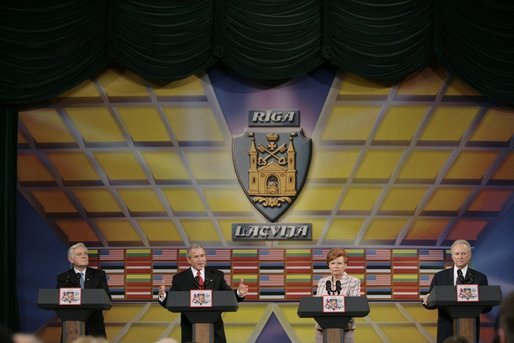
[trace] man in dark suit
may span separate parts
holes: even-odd
[[[451,247],[451,251],[454,267],[443,270],[435,274],[431,283],[429,292],[431,292],[434,286],[444,285],[469,284],[488,285],[488,281],[486,275],[469,267],[469,263],[471,258],[471,245],[465,240],[456,240]],[[453,320],[444,309],[438,309],[437,343],[442,343],[446,338],[454,335],[453,328]],[[429,309],[434,309],[427,306],[427,299],[430,293],[422,297],[423,305]],[[479,331],[480,325],[479,320],[477,317],[476,326],[477,339],[479,336]],[[492,308],[486,308],[483,312],[489,312]]]
[[[68,253],[68,259],[72,265],[71,269],[57,276],[57,288],[76,287],[80,287],[86,289],[104,289],[109,297],[111,297],[109,290],[105,271],[88,267],[89,262],[88,251],[87,247],[82,243],[77,243],[69,248]],[[98,337],[106,337],[105,325],[102,311],[95,311],[85,323],[85,334]]]
[[[167,295],[172,296],[172,291],[186,291],[198,289],[225,290],[233,290],[226,282],[222,271],[212,268],[206,266],[207,260],[205,250],[201,245],[194,244],[187,250],[187,260],[191,268],[176,274],[173,277],[171,286],[167,294],[163,283],[159,289],[159,303],[165,307],[166,299]],[[192,324],[183,313],[181,319],[182,342],[192,342]],[[221,316],[214,325],[214,339],[215,343],[222,343],[226,342],[223,322]],[[238,301],[242,301],[248,292],[248,286],[241,281],[236,291],[234,290]]]

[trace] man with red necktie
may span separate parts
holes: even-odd
[[[172,284],[168,292],[166,292],[164,283],[160,286],[158,299],[160,304],[165,307],[166,298],[169,293],[175,291],[187,291],[197,289],[226,290],[233,290],[226,282],[222,271],[212,268],[206,266],[207,260],[205,249],[200,244],[192,244],[187,251],[187,260],[191,268],[174,275],[172,280]],[[192,324],[183,313],[181,317],[182,342],[192,342]],[[226,342],[223,322],[221,316],[214,325],[214,343],[222,343]],[[248,286],[241,281],[238,287],[235,291],[237,301],[242,301],[248,292]]]

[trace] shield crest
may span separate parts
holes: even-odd
[[[246,131],[242,134],[233,138],[233,162],[238,179],[247,196],[256,209],[264,215],[269,221],[274,222],[289,209],[298,196],[305,183],[310,163],[312,146],[311,139],[306,138],[301,129],[293,132],[262,132]]]

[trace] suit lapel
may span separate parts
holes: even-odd
[[[91,278],[92,280],[92,274],[90,268],[86,268],[85,273],[84,288],[90,288]]]
[[[448,269],[447,276],[447,283],[450,285],[454,285],[455,283],[453,269],[453,267],[452,267]]]

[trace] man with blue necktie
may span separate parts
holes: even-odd
[[[109,297],[111,298],[107,281],[106,274],[103,270],[88,267],[89,262],[88,249],[83,243],[77,243],[69,248],[68,253],[68,259],[71,264],[71,269],[57,276],[57,288],[78,287],[85,289],[104,289]],[[98,337],[106,337],[105,325],[104,323],[103,312],[99,310],[94,312],[85,323],[85,334]]]

